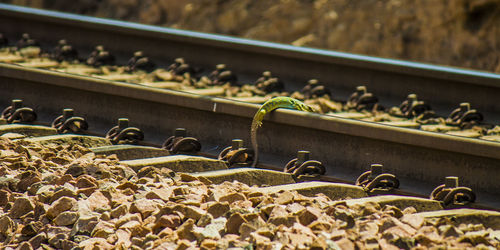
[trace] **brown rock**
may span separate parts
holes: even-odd
[[[147,235],[150,231],[149,229],[141,225],[141,223],[137,221],[130,221],[120,226],[119,228],[125,230],[129,231],[134,236],[138,236],[143,237]]]
[[[160,238],[166,238],[172,236],[174,232],[171,228],[167,227],[166,227],[157,234]]]
[[[184,173],[180,173],[180,175],[181,181],[186,182],[198,181],[198,178],[194,176]]]
[[[112,210],[110,214],[112,218],[118,218],[128,213],[128,208],[126,204],[122,204]]]
[[[463,233],[463,232],[457,228],[451,225],[443,225],[438,228],[442,236],[442,237],[446,238],[447,237],[458,237],[464,234]],[[496,240],[500,240],[500,236],[499,238]]]
[[[217,241],[212,239],[205,239],[201,242],[200,247],[201,249],[212,250],[218,249],[217,248]]]
[[[202,209],[198,207],[194,206],[186,206],[184,212],[185,219],[186,218],[191,218],[197,221],[205,214],[205,211]]]
[[[131,190],[136,191],[138,190],[138,186],[135,184],[129,181],[126,181],[117,186],[115,187],[118,189],[124,190],[128,188],[133,189]]]
[[[26,242],[22,242],[21,245],[20,243],[17,249],[20,250],[32,250],[33,248],[29,242],[25,241]]]
[[[75,178],[80,176],[86,172],[85,168],[78,164],[71,164],[67,169],[65,172],[65,175],[69,175]]]
[[[79,188],[88,188],[97,187],[97,183],[95,179],[92,177],[88,175],[81,175],[76,179],[76,183],[75,186]]]
[[[34,206],[30,200],[26,197],[18,197],[14,202],[13,206],[12,207],[9,212],[9,216],[14,219],[20,218],[21,217],[30,212],[34,209]]]
[[[173,192],[172,189],[166,188],[156,188],[158,189],[153,189],[149,192],[147,193],[145,197],[148,199],[160,199],[166,202],[169,201],[170,198]]]
[[[34,222],[30,222],[27,224],[22,228],[21,233],[24,236],[28,236],[28,237],[32,236],[37,235],[40,230],[43,226],[43,223],[39,221],[32,221]]]
[[[62,197],[57,200],[53,202],[47,211],[47,216],[50,218],[54,218],[61,213],[65,211],[67,211],[73,208],[77,203],[77,202],[74,198],[66,197]]]
[[[92,193],[92,195],[87,198],[88,201],[90,205],[90,209],[93,211],[108,211],[111,209],[110,202],[106,196],[100,191],[96,191]]]
[[[105,239],[99,238],[91,238],[80,242],[78,246],[84,250],[103,249],[112,249],[113,247],[113,245],[109,244]]]
[[[184,240],[192,241],[196,240],[196,238],[194,234],[193,235],[194,221],[193,219],[189,219],[183,223],[175,232],[177,235],[179,239]]]
[[[130,207],[130,212],[133,213],[140,213],[142,216],[142,218],[146,218],[153,213],[157,211],[159,211],[159,203],[153,200],[145,199],[140,199],[133,202]]]
[[[77,198],[77,194],[75,190],[72,190],[66,187],[63,188],[57,191],[55,191],[51,198],[50,197],[49,203],[52,203],[58,199],[62,197],[66,197]]]
[[[39,173],[31,170],[27,170],[29,171],[25,171],[21,174],[16,177],[17,178],[21,180],[16,184],[16,189],[21,192],[25,192],[31,185],[37,182],[40,182],[41,180]]]
[[[281,193],[280,193],[276,199],[275,200],[276,203],[282,205],[286,205],[292,203],[293,203],[294,199],[294,194],[289,191],[285,191]]]
[[[39,233],[39,234],[29,240],[30,245],[35,249],[38,249],[42,243],[46,241],[47,239],[47,237],[45,233]]]
[[[5,215],[0,217],[0,234],[4,236],[5,237],[11,236],[16,231],[17,227],[17,223],[15,222],[7,216],[6,217]]]
[[[66,226],[73,225],[77,220],[79,216],[79,214],[75,212],[65,211],[67,212],[63,212],[57,216],[54,220],[54,223],[59,226]]]
[[[179,216],[177,215],[169,214],[171,215],[164,215],[159,218],[156,222],[154,227],[154,231],[160,230],[166,227],[174,229],[181,225],[181,220]]]
[[[68,235],[63,233],[59,233],[51,237],[48,237],[48,243],[52,246],[58,249],[62,249],[62,242],[68,238]]]
[[[115,246],[120,246],[126,249],[126,248],[130,248],[130,247],[132,244],[131,239],[130,241],[131,235],[131,234],[129,231],[121,229],[118,229],[116,232],[117,240]]]
[[[66,183],[74,181],[74,180],[73,176],[69,175],[70,174],[66,174],[58,178],[55,182],[57,185],[64,185]]]
[[[2,206],[2,207],[6,205],[9,201],[10,195],[11,195],[9,191],[4,189],[0,189],[0,206]]]
[[[233,213],[228,219],[225,227],[226,229],[226,233],[233,234],[237,234],[239,230],[239,228],[243,223],[247,222],[240,213],[236,212],[237,213]]]
[[[116,221],[115,226],[118,228],[122,225],[130,221],[137,221],[141,223],[142,223],[142,219],[140,215],[138,214],[128,214],[126,215],[121,217]]]
[[[350,240],[346,238],[343,238],[335,242],[339,247],[341,249],[350,250],[354,250],[355,248],[355,247],[354,243]]]
[[[239,228],[238,231],[241,238],[241,239],[245,239],[251,236],[249,235],[257,230],[257,228],[252,225],[248,223],[242,223]]]
[[[90,235],[93,237],[97,237],[106,239],[111,235],[115,233],[115,229],[114,224],[104,221],[99,221],[96,225],[92,231],[92,232]]]
[[[230,210],[230,207],[228,202],[216,202],[208,206],[207,211],[209,213],[214,217],[212,218],[217,218],[223,215]]]
[[[86,188],[81,188],[77,190],[77,195],[81,194],[85,194],[85,196],[89,196],[99,188],[96,187],[90,187]]]
[[[432,226],[423,226],[418,230],[416,235],[414,236],[418,243],[423,245],[426,246],[430,246],[431,243],[440,243],[442,239],[438,232],[436,228]]]
[[[419,229],[424,223],[424,217],[417,214],[407,214],[409,215],[404,215],[401,219],[401,221],[411,226],[416,229]]]
[[[233,192],[235,193],[232,193],[219,197],[219,202],[227,202],[230,204],[236,201],[241,201],[246,200],[246,197],[242,194],[237,192]]]
[[[309,225],[309,224],[318,219],[321,215],[321,210],[317,208],[313,207],[306,207],[305,209],[299,212],[298,217],[300,223],[305,226]]]
[[[72,236],[77,234],[90,235],[93,230],[97,224],[98,222],[98,217],[96,216],[80,216],[76,223],[74,225],[72,229],[71,234]]]

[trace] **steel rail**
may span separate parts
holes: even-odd
[[[371,163],[382,163],[387,171],[412,184],[402,188],[412,190],[415,183],[419,183],[420,187],[429,190],[442,183],[445,176],[452,175],[459,176],[463,185],[468,186],[481,193],[485,192],[483,197],[495,197],[498,202],[498,194],[493,194],[500,186],[496,178],[500,173],[500,143],[491,142],[417,130],[400,128],[324,115],[304,113],[291,110],[278,110],[264,120],[264,127],[259,132],[259,141],[264,163],[282,165],[295,156],[297,150],[311,150],[313,158],[322,161],[327,167],[327,175],[343,179],[347,176],[355,176],[367,170]],[[171,131],[177,127],[185,127],[191,135],[199,139],[208,148],[214,145],[229,145],[232,138],[241,138],[248,142],[251,119],[259,106],[225,99],[123,83],[39,69],[34,69],[8,64],[0,64],[0,104],[7,106],[10,100],[16,98],[24,99],[26,104],[40,113],[40,117],[48,121],[58,116],[63,108],[74,108],[77,115],[86,117],[93,128],[102,131],[111,128],[119,117],[128,117],[132,125],[145,130],[147,140],[158,144],[171,135]]]
[[[500,102],[496,101],[500,93],[500,75],[491,73],[374,57],[273,43],[188,31],[153,26],[113,20],[0,4],[0,30],[9,37],[20,37],[25,31],[46,45],[55,44],[58,39],[66,38],[82,52],[89,51],[97,44],[102,44],[124,61],[136,50],[142,50],[161,65],[170,63],[174,57],[183,57],[194,65],[212,69],[216,63],[225,63],[243,79],[256,79],[264,70],[269,70],[284,80],[290,89],[297,89],[303,86],[308,79],[317,78],[332,89],[335,98],[344,99],[352,92],[357,85],[367,85],[370,91],[376,94],[387,105],[399,104],[409,93],[417,93],[420,99],[428,101],[439,114],[446,115],[461,102],[466,101],[485,115],[488,122],[500,122]]]

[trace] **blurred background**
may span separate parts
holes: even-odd
[[[52,0],[0,0],[0,2],[88,15],[204,32],[214,33],[275,42],[383,57],[462,67],[500,73],[500,0],[429,0],[411,1],[389,0],[268,0],[262,1],[240,0]]]

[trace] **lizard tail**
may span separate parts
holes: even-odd
[[[253,162],[251,166],[255,168],[258,162],[258,150],[257,135],[257,131],[258,125],[254,126],[252,126],[251,133],[251,142],[254,153],[254,155]]]

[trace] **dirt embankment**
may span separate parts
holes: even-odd
[[[236,1],[214,0],[76,0],[72,1],[26,0],[0,0],[5,2],[90,15],[206,32],[226,34],[241,37],[336,50],[355,53],[471,68],[496,72],[500,72],[500,0],[427,0],[406,2],[398,0],[373,0],[359,1],[337,0],[276,0],[262,1],[240,0]]]

